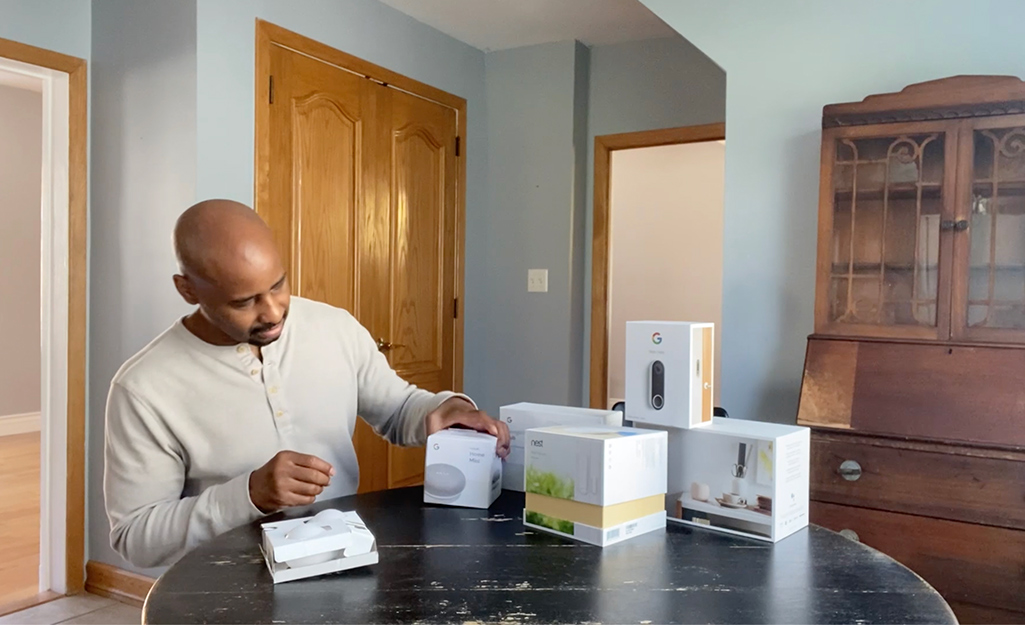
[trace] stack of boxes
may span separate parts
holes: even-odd
[[[810,440],[808,428],[712,416],[714,398],[713,361],[714,338],[712,323],[636,321],[627,323],[626,346],[626,419],[639,426],[661,430],[668,434],[668,471],[665,507],[669,521],[704,527],[715,530],[775,542],[808,525]]]
[[[486,435],[461,431],[436,433],[428,440],[425,502],[486,508],[495,500],[501,488],[525,491],[524,522],[528,527],[603,546],[664,527],[667,520],[775,542],[808,525],[810,440],[808,428],[745,420],[714,417],[714,325],[709,323],[638,321],[626,323],[625,420],[621,412],[524,403],[502,406],[499,417],[510,427],[511,451],[504,465],[494,457],[495,439]]]

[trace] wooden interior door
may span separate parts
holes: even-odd
[[[360,274],[362,284],[375,289],[375,297],[364,297],[360,310],[373,326],[366,324],[398,374],[410,383],[434,392],[455,387],[453,354],[455,267],[454,263],[456,208],[456,111],[440,104],[371,82],[376,121],[367,144],[372,154],[373,179],[368,181],[368,209],[364,215]],[[387,444],[361,421],[353,438],[361,464],[361,492],[422,484],[425,448],[402,448]],[[387,474],[375,469],[384,463],[390,468]]]
[[[271,226],[288,265],[293,294],[347,309],[369,330],[401,378],[430,391],[458,389],[457,269],[461,250],[459,237],[461,169],[455,152],[459,117],[455,108],[399,90],[373,79],[372,71],[384,71],[282,29],[261,23],[268,33],[290,39],[285,47],[258,35],[258,85],[266,74],[265,91],[258,86],[257,125],[257,210]],[[353,440],[360,466],[360,492],[420,484],[423,478],[424,448],[400,448],[389,444],[360,419]],[[346,61],[359,66],[356,73],[343,68]]]

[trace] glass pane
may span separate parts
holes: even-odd
[[[834,322],[888,325],[935,326],[939,259],[939,241],[944,163],[944,137],[940,132],[894,137],[838,140],[833,180],[834,220],[832,243],[831,318]]]
[[[974,134],[973,189],[970,225],[968,304],[968,326],[982,328],[1025,329],[1025,127],[977,130]]]

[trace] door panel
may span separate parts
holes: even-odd
[[[412,383],[434,392],[453,388],[452,340],[454,283],[453,262],[456,170],[454,148],[456,133],[456,116],[452,109],[397,90],[387,89],[390,117],[388,132],[390,167],[391,264],[390,268],[391,322],[390,340],[395,346],[389,350],[389,360],[400,376]],[[390,452],[390,488],[422,481],[425,450],[392,448]]]
[[[352,75],[274,45],[270,63],[273,74],[282,77],[276,86],[277,105],[271,108],[270,150],[277,160],[269,170],[268,201],[260,212],[274,230],[279,247],[288,265],[293,293],[354,311],[357,296],[356,281],[355,221],[360,208],[360,181],[363,175],[361,142],[363,131],[362,81]]]
[[[398,91],[390,91],[393,100],[391,140],[393,223],[392,334],[401,346],[391,352],[391,363],[403,377],[435,392],[449,387],[452,379],[452,354],[444,347],[451,344],[453,280],[451,263],[445,261],[452,256],[455,170],[454,164],[455,114],[451,109]]]
[[[406,93],[307,55],[269,43],[268,58],[273,102],[257,116],[267,127],[258,134],[258,176],[257,209],[272,228],[288,267],[294,294],[348,309],[367,328],[400,376],[429,391],[449,390],[455,386],[453,346],[456,249],[457,172],[455,150],[456,110]],[[352,438],[361,470],[360,492],[418,484],[423,480],[424,449],[390,446],[360,418]]]

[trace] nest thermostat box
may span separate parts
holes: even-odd
[[[550,426],[526,431],[527,444],[524,524],[528,527],[601,546],[605,546],[664,527],[666,522],[667,454],[667,432],[647,429],[604,426]]]
[[[655,321],[630,321],[626,323],[625,401],[626,419],[639,424],[651,424],[684,429],[701,426],[712,421],[714,397],[714,323]]]
[[[496,455],[497,438],[488,434],[462,429],[446,429],[428,436],[425,462],[424,485],[424,502],[438,504],[485,509],[491,505],[501,492],[503,469],[501,459]]]

